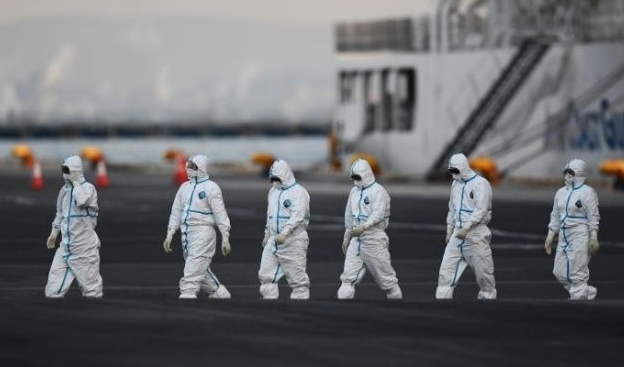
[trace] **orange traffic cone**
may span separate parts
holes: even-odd
[[[186,181],[188,180],[188,178],[186,172],[186,159],[184,155],[183,154],[179,154],[176,159],[176,160],[173,177],[173,181],[175,185],[180,185]]]
[[[41,169],[39,162],[34,162],[33,167],[32,176],[30,184],[32,190],[37,190],[35,191],[42,190],[44,186],[44,184]]]
[[[109,185],[109,180],[104,159],[100,159],[97,163],[96,174],[96,181],[95,183],[97,188],[107,188]]]

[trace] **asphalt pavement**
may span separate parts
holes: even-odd
[[[0,174],[0,321],[0,366],[194,366],[198,365],[231,366],[458,366],[622,366],[620,347],[624,346],[624,194],[601,188],[598,192],[601,203],[600,251],[590,262],[590,283],[599,289],[595,301],[571,301],[551,273],[553,260],[542,251],[555,187],[505,186],[495,188],[491,226],[498,301],[476,301],[478,288],[469,270],[462,276],[453,301],[434,300],[438,268],[442,258],[449,184],[430,185],[414,182],[383,182],[392,196],[392,219],[388,230],[392,259],[405,299],[389,302],[368,275],[357,288],[355,301],[336,301],[343,258],[341,248],[344,208],[350,186],[348,178],[299,173],[298,179],[311,194],[311,219],[309,229],[308,271],[311,281],[311,300],[291,302],[287,285],[283,282],[279,301],[260,301],[257,274],[259,265],[269,183],[256,175],[213,174],[211,178],[221,186],[232,225],[232,254],[226,258],[217,253],[211,267],[231,292],[232,300],[211,300],[204,293],[195,301],[178,301],[178,283],[183,267],[179,236],[174,239],[174,253],[166,254],[162,249],[170,207],[177,188],[172,183],[169,171],[109,170],[111,187],[98,190],[100,211],[97,230],[101,240],[101,271],[104,281],[104,299],[92,300],[82,298],[75,284],[64,300],[46,300],[42,294],[53,253],[45,247],[61,183],[60,172],[45,172],[45,189],[31,192],[28,172],[14,169]],[[85,176],[92,181],[92,171]]]

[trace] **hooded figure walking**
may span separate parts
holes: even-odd
[[[460,153],[452,156],[449,161],[448,170],[453,179],[448,207],[446,239],[447,243],[439,271],[438,285],[436,291],[436,299],[452,299],[454,290],[466,266],[470,266],[474,273],[480,290],[477,295],[478,299],[492,300],[497,298],[497,292],[495,287],[494,268],[492,253],[490,246],[491,240],[491,233],[488,227],[492,214],[492,192],[490,183],[471,169],[465,155]]]
[[[95,231],[99,211],[97,192],[94,186],[85,180],[83,173],[83,165],[80,156],[72,155],[65,159],[62,164],[62,176],[65,183],[61,188],[57,199],[56,214],[52,224],[52,229],[46,244],[49,249],[55,249],[58,235],[61,232],[61,241],[55,253],[49,272],[45,292],[47,298],[63,298],[75,278],[84,297],[99,298],[103,296],[103,282],[100,273],[100,239]]]
[[[290,295],[290,299],[307,300],[310,296],[310,281],[306,271],[307,261],[307,252],[309,241],[307,232],[310,216],[310,197],[307,190],[295,181],[295,176],[285,160],[275,160],[270,169],[269,176],[272,186],[268,193],[267,215],[264,236],[262,243],[263,249],[260,267],[258,274],[260,282],[260,293],[263,299],[279,299],[278,281],[284,276],[292,290]]]
[[[585,184],[586,166],[585,162],[579,159],[573,159],[565,167],[563,172],[565,185],[556,192],[552,211],[550,216],[549,229],[545,244],[545,250],[548,255],[552,254],[554,237],[558,234],[558,243],[555,255],[553,273],[558,281],[563,285],[572,300],[593,300],[597,294],[597,288],[588,285],[589,275],[588,265],[592,255],[599,251],[598,233],[600,217],[598,206],[598,198],[594,189]]]
[[[208,158],[203,155],[197,155],[188,160],[186,167],[188,180],[180,186],[173,202],[167,229],[167,234],[163,246],[165,252],[172,252],[171,245],[173,236],[177,230],[181,229],[181,236],[183,256],[185,263],[183,275],[179,282],[180,299],[196,299],[200,290],[208,293],[209,298],[224,299],[232,298],[229,291],[219,280],[210,268],[211,263],[216,249],[217,235],[216,230],[220,230],[221,238],[221,251],[223,256],[227,256],[231,250],[229,238],[231,228],[220,187],[210,179],[207,172],[208,166]]]
[[[337,299],[352,299],[355,295],[355,287],[362,279],[368,270],[377,284],[385,294],[387,299],[402,299],[402,291],[399,286],[395,271],[391,263],[391,258],[389,250],[389,239],[385,231],[389,223],[390,213],[390,196],[382,185],[376,182],[372,169],[366,160],[358,159],[351,166],[350,175],[354,185],[351,189],[345,210],[345,231],[342,246],[345,257],[343,272],[340,276],[341,285],[337,293]]]

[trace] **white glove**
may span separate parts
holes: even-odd
[[[470,230],[470,226],[466,225],[459,229],[459,230],[455,236],[455,237],[459,239],[464,240],[468,234],[468,233]]]
[[[57,228],[53,228],[46,242],[46,245],[48,249],[51,249],[55,248],[56,244],[57,237],[59,232],[59,229]]]
[[[445,241],[445,243],[448,243],[450,239],[453,232],[454,228],[453,226],[449,226],[447,225]]]
[[[342,250],[344,255],[345,254],[346,255],[351,239],[350,230],[347,229],[344,234],[342,245]]]
[[[286,240],[287,236],[290,234],[290,230],[288,228],[284,228],[280,233],[275,236],[274,240],[277,245],[279,245],[283,244]]]
[[[221,250],[222,254],[224,257],[228,255],[231,251],[231,247],[229,239],[229,232],[225,232],[222,236]]]
[[[551,230],[549,230],[548,234],[545,241],[544,246],[545,251],[549,256],[552,252],[553,246],[553,242],[555,234],[556,233]]]
[[[361,235],[363,233],[369,228],[370,228],[370,224],[364,223],[365,224],[357,225],[353,226],[350,230],[349,233],[351,237],[357,237]]]
[[[78,174],[75,172],[74,172],[70,174],[69,179],[73,187],[78,187],[80,184],[80,182]]]
[[[593,229],[590,233],[589,246],[590,251],[593,255],[594,254],[598,251],[600,246],[598,240],[598,231]]]
[[[265,228],[264,233],[264,237],[262,241],[262,247],[264,248],[268,242],[268,241],[270,237],[270,232],[269,230]]]
[[[171,230],[168,230],[166,237],[163,243],[163,247],[164,251],[168,253],[172,251],[171,246],[171,244],[175,231]]]
[[[284,243],[286,239],[286,235],[285,235],[281,233],[275,236],[275,243],[279,245]]]

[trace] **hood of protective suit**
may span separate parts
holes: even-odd
[[[78,172],[82,173],[83,171],[83,166],[82,161],[80,157],[76,155],[72,155],[64,159],[63,164],[64,165],[68,167],[70,171],[70,173]]]
[[[192,177],[196,177],[199,179],[206,178],[210,178],[207,172],[208,164],[208,158],[204,155],[196,155],[192,157],[191,156],[190,161],[196,164],[198,169],[196,170],[187,170],[187,175],[190,179]]]
[[[579,159],[573,159],[566,165],[564,169],[570,168],[575,172],[574,176],[568,174],[564,174],[565,182],[566,184],[573,185],[577,187],[583,184],[586,178],[586,164],[583,160]]]
[[[84,180],[83,165],[82,160],[79,156],[75,155],[71,155],[63,160],[62,165],[68,167],[70,171],[70,175],[76,176],[80,181]],[[70,178],[64,175],[63,177],[67,183]]]
[[[296,182],[294,174],[289,166],[286,161],[277,159],[272,165],[269,172],[269,177],[276,177],[280,179],[282,187],[288,187]]]
[[[362,179],[362,186],[367,187],[375,182],[375,177],[373,173],[372,169],[370,165],[366,160],[362,159],[357,159],[352,165],[350,169],[350,175],[358,174]]]
[[[459,174],[451,174],[455,180],[472,178],[476,173],[470,168],[468,160],[466,156],[463,153],[453,154],[449,160],[448,168],[456,168],[459,170]]]

